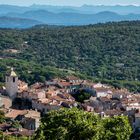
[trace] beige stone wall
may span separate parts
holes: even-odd
[[[9,96],[9,97],[13,99],[14,98],[15,98],[18,91],[18,77],[10,77],[6,76],[6,89],[7,93]]]
[[[9,98],[4,96],[0,96],[0,107],[5,107],[3,108],[9,109],[12,105],[12,100]]]

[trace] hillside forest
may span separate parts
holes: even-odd
[[[140,92],[140,27],[140,21],[128,21],[124,22],[118,22],[102,24],[91,25],[85,26],[71,26],[67,27],[63,26],[51,26],[43,25],[35,26],[29,29],[0,29],[0,82],[3,83],[5,73],[9,67],[9,66],[13,66],[20,76],[20,78],[31,84],[37,81],[44,81],[47,79],[57,76],[64,76],[68,74],[73,74],[83,78],[89,79],[95,81],[100,81],[104,83],[108,83],[118,88],[125,87],[132,91],[136,92]]]

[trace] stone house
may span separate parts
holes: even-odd
[[[140,113],[136,113],[135,116],[134,128],[140,128]]]
[[[8,109],[12,106],[12,101],[9,97],[5,96],[0,96],[0,107],[2,107]]]
[[[25,117],[22,121],[22,124],[23,128],[30,130],[37,130],[38,126],[39,128],[40,122],[40,118],[31,118],[33,117],[29,118]]]
[[[40,118],[41,118],[40,114],[41,113],[33,110],[28,110],[26,114],[19,117],[23,118],[21,120],[21,121],[23,128],[31,130],[35,130],[39,127],[40,123]]]
[[[51,110],[56,110],[60,108],[61,108],[61,104],[59,103],[55,100],[51,100],[47,98],[43,99],[35,100],[32,100],[32,108],[35,109],[36,109],[44,114]]]
[[[99,97],[106,97],[110,94],[112,94],[112,91],[110,89],[106,88],[95,88],[96,96]]]
[[[81,106],[83,107],[85,111],[92,112],[94,111],[94,107],[89,103],[86,103]]]
[[[84,80],[79,79],[78,77],[72,76],[68,76],[66,77],[66,81],[67,81],[74,84],[79,83],[80,83]]]

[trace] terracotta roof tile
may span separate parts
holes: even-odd
[[[19,110],[11,109],[13,110],[9,110],[9,111],[6,115],[5,113],[5,117],[9,118],[13,118],[14,119],[19,115],[23,115],[27,113],[27,110]]]

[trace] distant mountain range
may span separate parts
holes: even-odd
[[[140,18],[140,14],[136,14],[122,15],[117,14],[112,12],[106,11],[95,14],[88,14],[70,13],[54,13],[43,10],[38,10],[36,11],[29,11],[21,14],[17,13],[6,14],[5,16],[10,17],[25,18],[37,20],[45,24],[56,25],[85,25],[89,24],[102,23],[112,21],[132,20],[139,20]]]
[[[124,15],[125,14],[129,14],[131,13],[136,14],[140,14],[140,6],[136,6],[132,5],[124,6],[119,5],[111,6],[106,6],[102,5],[98,6],[88,5],[84,5],[80,7],[64,6],[59,6],[43,5],[34,5],[36,4],[32,5],[28,7],[15,6],[9,5],[0,5],[0,15],[2,12],[2,14],[6,13],[5,14],[10,12],[11,13],[15,12],[14,13],[18,11],[18,13],[23,13],[29,11],[44,10],[55,13],[63,13],[61,12],[67,13],[65,12],[72,13],[89,14],[94,14],[105,11],[115,12],[115,13]]]
[[[24,7],[7,5],[0,5],[0,27],[11,28],[27,28],[36,25],[40,24],[59,25],[83,25],[99,23],[103,23],[112,21],[139,20],[140,20],[140,6],[131,6],[133,5],[127,6],[118,6],[120,5],[112,6],[96,6],[84,5],[81,7],[58,6],[40,5],[33,5],[28,7]]]
[[[41,22],[34,20],[29,19],[19,18],[5,17],[0,17],[0,27],[3,28],[29,28],[33,26],[41,24]]]

